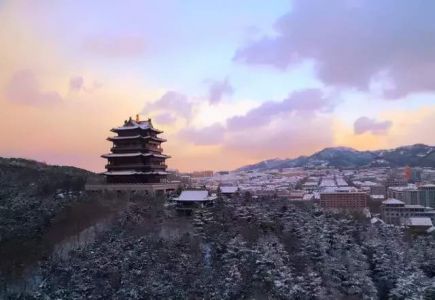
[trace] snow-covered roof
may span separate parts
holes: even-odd
[[[220,187],[221,193],[228,193],[226,194],[232,193],[236,193],[238,189],[238,187],[236,186],[222,186]]]
[[[149,137],[144,137],[139,135],[136,135],[132,136],[118,136],[110,137],[107,139],[112,140],[120,140],[129,139],[144,138],[144,139]]]
[[[370,218],[372,219],[370,220],[371,224],[382,223],[382,224],[386,223],[382,220],[376,217],[372,217],[374,218]]]
[[[170,156],[162,154],[150,153],[145,153],[136,152],[132,153],[110,153],[102,155],[102,157],[106,158],[113,157],[133,157],[142,156],[146,157],[151,156],[162,158],[169,158]]]
[[[425,226],[432,227],[433,224],[432,223],[431,219],[427,217],[411,217],[406,220],[406,224],[409,226]]]
[[[352,187],[327,187],[323,189],[322,193],[326,193],[324,194],[331,193],[361,193],[356,188]]]
[[[397,199],[391,198],[389,199],[388,199],[384,201],[381,202],[384,204],[405,204],[405,203]]]
[[[425,208],[425,207],[419,204],[409,204],[405,205],[407,208]]]
[[[425,185],[420,185],[421,188],[435,188],[435,184],[423,184]]]
[[[207,201],[211,201],[215,199],[215,197],[210,197],[207,190],[186,190],[181,192],[180,196],[176,198],[174,198],[174,200],[179,201],[196,202]]]
[[[147,136],[135,135],[133,136],[119,136],[109,137],[108,140],[120,140],[137,139],[139,138],[144,139],[151,139],[163,142],[167,140],[157,137]]]
[[[389,187],[389,190],[400,192],[405,191],[417,191],[417,189],[416,185],[410,184],[409,184],[405,186],[397,186]]]
[[[372,181],[365,181],[360,183],[362,184],[360,185],[367,186],[377,186],[380,184]]]
[[[150,119],[145,121],[136,121],[131,119],[122,126],[118,127],[112,129],[112,131],[120,131],[136,129],[140,129],[147,130],[147,129],[162,133],[161,132],[163,131],[158,130],[153,127]]]
[[[305,200],[312,200],[314,197],[314,195],[310,193],[305,193],[307,194],[304,194],[302,199]]]
[[[102,173],[105,175],[121,175],[119,176],[126,175],[167,175],[168,173],[169,172],[161,171],[152,171],[148,172],[136,171],[110,171]]]

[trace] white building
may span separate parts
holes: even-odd
[[[230,197],[231,197],[238,193],[239,189],[237,186],[220,186],[220,193],[225,196]]]
[[[193,209],[193,208],[209,206],[213,205],[214,200],[218,197],[215,195],[209,195],[209,192],[206,190],[186,190],[181,192],[180,196],[172,199],[177,203],[177,210],[185,210],[189,211]]]
[[[433,227],[433,225],[432,220],[428,217],[410,217],[405,220],[405,226],[409,228],[411,230],[415,232],[425,232],[431,228]]]
[[[381,215],[383,220],[388,224],[403,225],[407,218],[416,217],[426,217],[430,218],[434,223],[435,219],[435,210],[431,208],[418,205],[406,205],[404,202],[397,199],[390,198],[382,202],[381,211]]]

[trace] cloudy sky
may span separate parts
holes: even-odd
[[[376,149],[416,143],[435,144],[435,1],[382,0],[378,1],[348,0],[281,0],[230,0],[208,1],[199,0],[119,1],[15,1],[0,1],[0,155],[31,158],[55,164],[73,165],[96,171],[103,171],[105,161],[98,156],[109,151],[110,144],[106,139],[112,127],[121,125],[125,119],[138,113],[144,118],[151,117],[155,126],[165,131],[165,151],[173,157],[168,161],[169,167],[184,171],[208,169],[218,170],[231,169],[264,159],[293,157],[314,152],[328,146],[347,146],[359,149]]]

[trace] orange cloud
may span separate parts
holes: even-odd
[[[435,138],[432,132],[435,127],[435,106],[428,106],[413,110],[397,110],[380,112],[380,119],[393,121],[387,135],[379,135],[372,132],[367,132],[360,134],[355,134],[353,127],[346,124],[338,118],[334,119],[333,128],[335,145],[346,146],[352,147],[361,150],[371,150],[387,148],[391,148],[399,146],[418,143],[435,144]]]

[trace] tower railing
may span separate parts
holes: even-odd
[[[125,150],[127,151],[132,150],[146,150],[153,151],[161,153],[163,151],[162,147],[158,147],[146,145],[123,145],[121,146],[113,146],[111,149],[112,153],[114,151]]]

